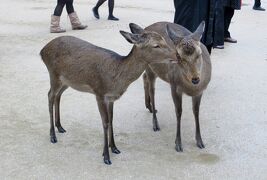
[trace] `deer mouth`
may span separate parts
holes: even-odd
[[[195,77],[191,79],[191,82],[195,85],[199,84],[200,80],[200,78],[199,77]]]

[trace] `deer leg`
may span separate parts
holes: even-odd
[[[98,97],[97,95],[97,102],[99,111],[101,116],[102,122],[104,133],[104,144],[103,153],[104,159],[103,159],[105,164],[110,165],[112,164],[110,160],[108,145],[108,130],[109,126],[108,113],[107,105],[106,104],[103,97]]]
[[[49,103],[48,104],[49,108],[50,120],[50,140],[52,143],[56,143],[57,141],[56,134],[55,136],[54,120],[53,113],[54,113],[53,111],[55,99],[55,96],[60,88],[61,88],[59,84],[57,83],[55,83],[51,81],[51,87],[48,93],[48,99]]]
[[[177,152],[181,152],[183,151],[181,139],[181,123],[182,107],[182,94],[178,93],[177,93],[176,89],[176,85],[171,83],[171,89],[172,97],[175,107],[176,116],[177,120],[177,131],[175,143],[176,144],[175,148]]]
[[[57,94],[55,98],[55,124],[57,128],[60,133],[64,133],[67,131],[61,126],[60,119],[60,101],[62,93],[69,87],[63,86]]]
[[[160,129],[158,122],[157,117],[156,115],[157,111],[155,108],[155,85],[156,77],[152,70],[148,68],[147,67],[146,73],[146,77],[148,88],[145,88],[149,90],[148,91],[151,108],[153,115],[152,124],[153,122],[153,130],[155,131],[159,131]]]
[[[107,104],[108,108],[107,106],[108,111],[109,127],[109,147],[110,147],[112,152],[116,154],[120,154],[119,148],[118,150],[115,144],[113,130],[113,108],[114,102],[110,102]]]
[[[160,129],[157,118],[156,114],[157,112],[155,108],[155,79],[150,79],[149,82],[149,94],[151,102],[152,107],[153,119],[152,118],[153,126],[153,130],[155,131],[159,131]]]
[[[150,113],[152,113],[152,109],[151,104],[149,93],[149,86],[146,71],[143,75],[144,90],[145,94],[145,105],[147,109],[148,109]]]
[[[204,144],[201,137],[200,127],[199,122],[199,111],[202,95],[201,93],[201,95],[193,97],[192,98],[193,111],[195,120],[196,132],[195,137],[197,144],[197,146],[201,149],[205,148]]]

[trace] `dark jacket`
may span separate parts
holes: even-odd
[[[237,10],[241,9],[241,0],[223,0],[224,6],[226,7],[230,7],[234,9],[238,9]]]
[[[183,26],[192,32],[194,32],[203,19],[205,22],[205,29],[201,42],[207,46],[212,45],[213,41],[214,16],[215,10],[214,11],[215,5],[215,0],[174,0],[175,10],[175,14],[174,23],[178,24]]]

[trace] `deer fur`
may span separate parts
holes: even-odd
[[[144,30],[135,24],[131,24],[133,29],[137,27],[139,31],[142,30],[141,34],[133,34],[122,31],[119,31],[125,39],[134,45],[130,53],[126,56],[122,56],[110,50],[98,47],[90,43],[74,37],[68,36],[59,37],[49,42],[40,52],[41,57],[49,72],[50,78],[50,83],[51,87],[48,94],[50,119],[50,139],[53,144],[57,142],[54,126],[54,106],[55,108],[55,125],[60,133],[66,132],[60,122],[60,115],[59,111],[60,105],[60,98],[63,92],[69,87],[79,91],[93,93],[96,97],[98,107],[102,120],[104,135],[104,147],[103,149],[104,163],[111,164],[108,147],[110,147],[113,153],[118,154],[120,153],[115,144],[113,132],[113,107],[114,101],[118,100],[126,90],[130,84],[138,78],[148,66],[149,63],[162,62],[168,62],[176,59],[176,52],[171,48],[167,44],[163,37],[157,33]]]
[[[155,108],[155,82],[157,77],[169,83],[171,87],[171,91],[176,113],[177,121],[177,132],[175,144],[176,144],[175,149],[179,152],[183,151],[182,145],[180,128],[182,111],[182,95],[186,94],[192,97],[193,112],[195,117],[196,133],[195,138],[199,148],[205,148],[201,136],[199,121],[199,109],[203,92],[207,87],[210,81],[212,68],[211,65],[210,56],[205,46],[200,41],[205,25],[204,20],[194,33],[179,25],[166,22],[161,22],[155,23],[144,29],[147,30],[156,32],[162,35],[165,39],[169,46],[176,50],[179,56],[178,63],[162,64],[157,63],[155,64],[150,64],[143,75],[145,95],[145,105],[153,115],[153,131],[159,131],[160,129],[156,114],[157,110]],[[135,28],[130,30],[134,33],[141,33]]]

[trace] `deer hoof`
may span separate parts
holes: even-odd
[[[51,143],[53,143],[53,144],[57,142],[57,140],[56,136],[51,136],[50,139]]]
[[[197,145],[200,149],[204,149],[205,147],[205,146],[202,141],[198,141],[197,144]]]
[[[177,152],[183,152],[183,150],[182,145],[176,145],[176,147],[175,148]]]
[[[60,133],[65,133],[67,131],[61,126],[57,127],[59,132]]]
[[[148,112],[153,113],[151,105],[146,105],[146,108],[150,111]]]
[[[122,153],[115,147],[111,148],[112,153],[118,154]]]
[[[160,131],[160,127],[158,126],[154,126],[153,129],[155,132],[158,131]]]
[[[160,129],[156,115],[154,118],[153,116],[153,129],[156,133],[156,131],[160,131]]]
[[[108,159],[104,159],[104,163],[108,165],[111,165],[113,163]]]

